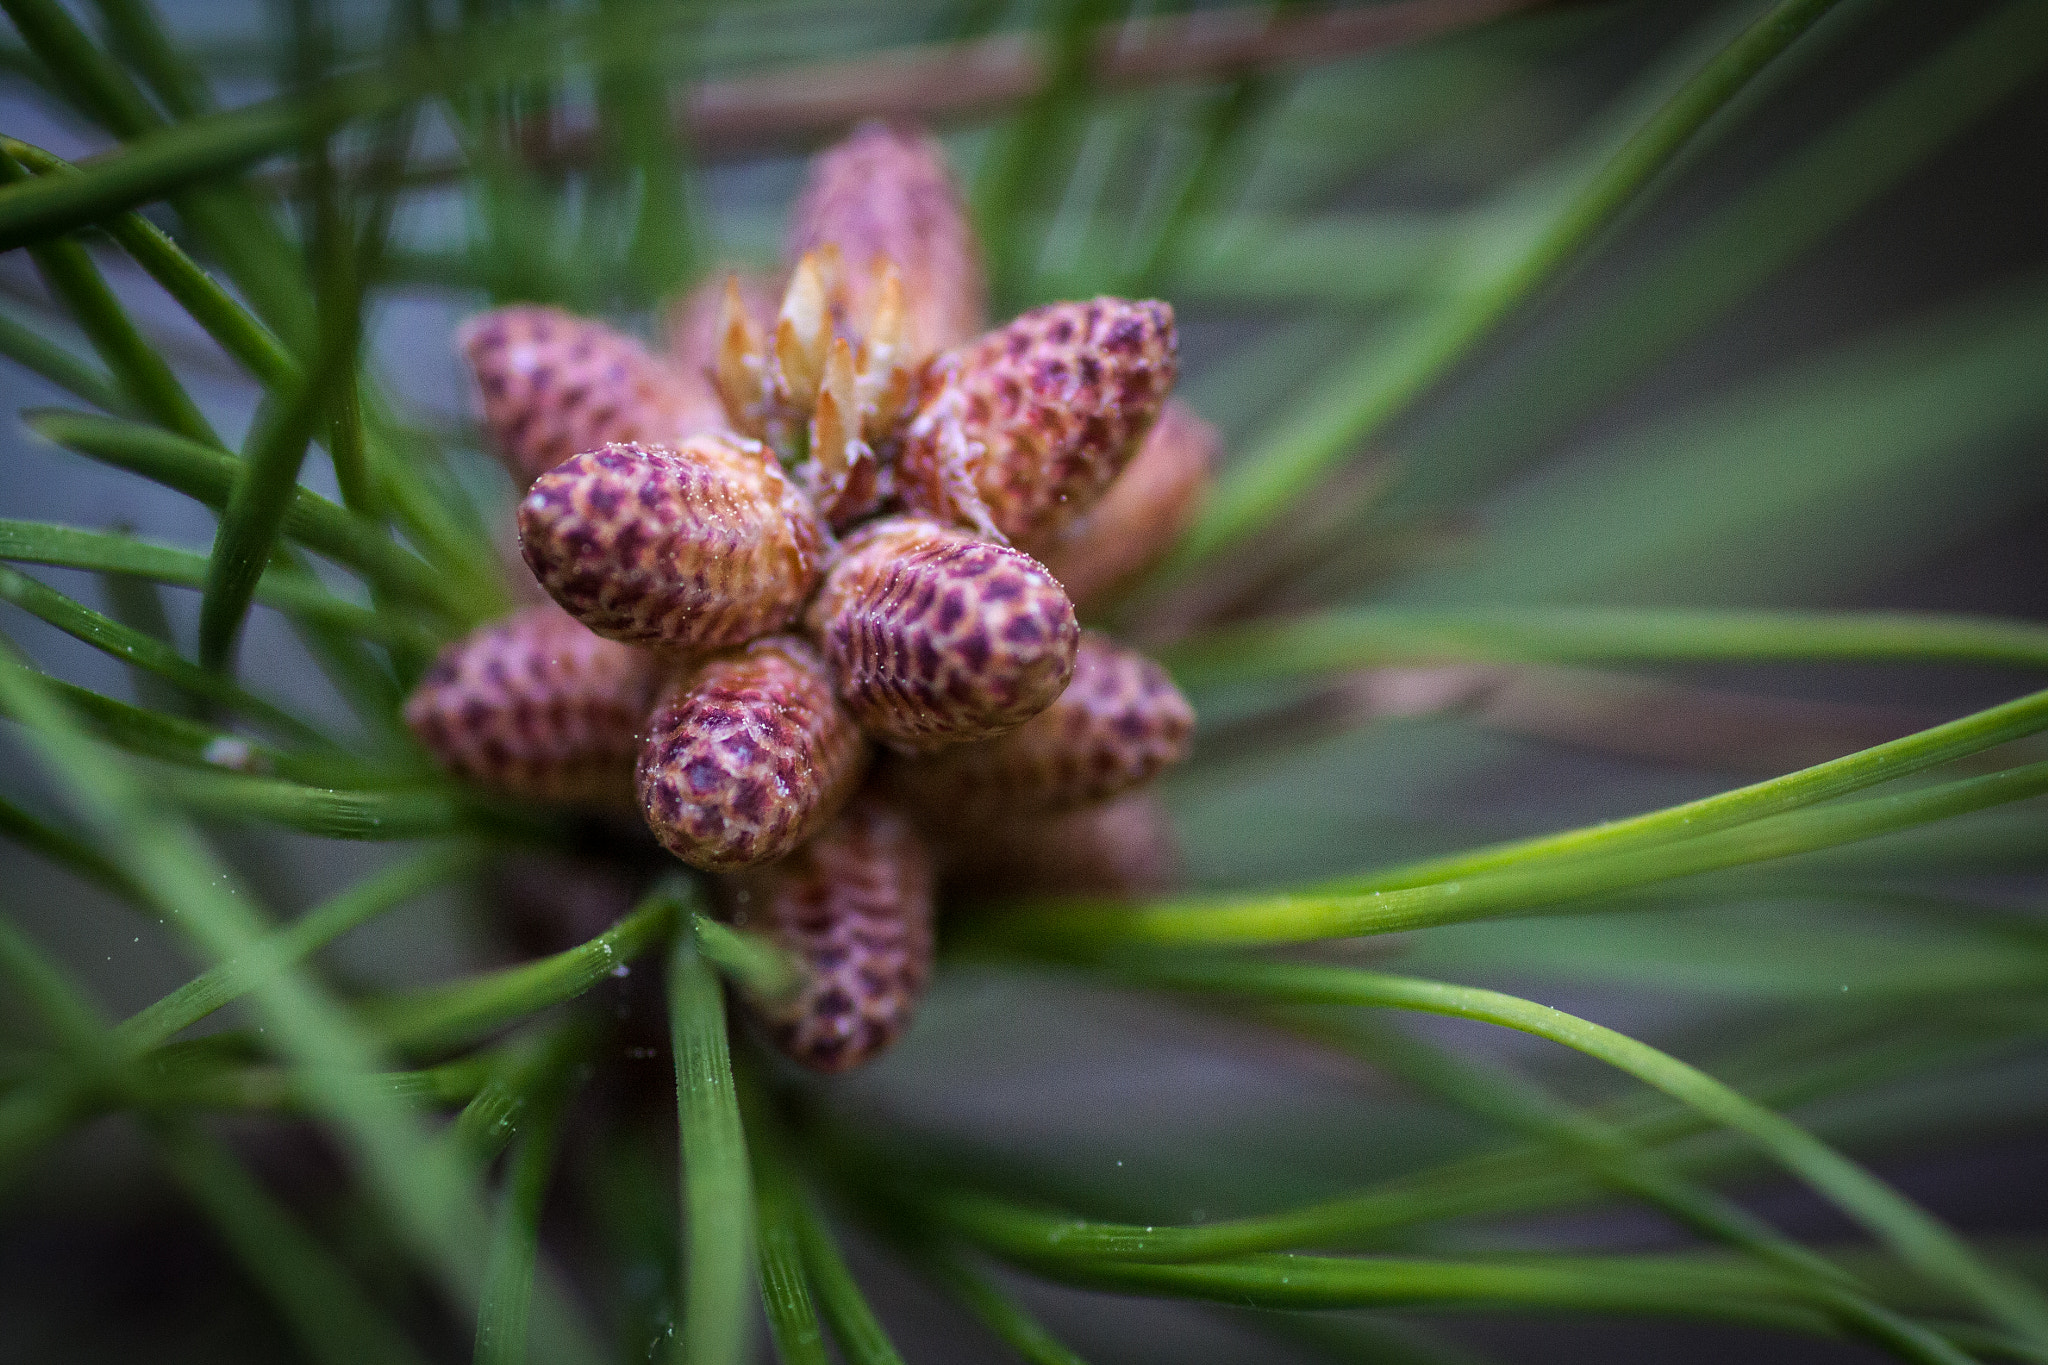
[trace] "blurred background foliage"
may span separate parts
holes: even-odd
[[[852,1360],[1074,1360],[2048,1359],[2043,807],[2044,501],[2048,501],[2048,6],[2003,3],[1402,0],[1352,7],[961,0],[934,3],[2,1],[0,173],[4,505],[6,882],[0,949],[0,1360],[736,1359],[749,1350]],[[437,643],[502,609],[510,485],[481,451],[451,340],[461,316],[516,298],[556,302],[654,336],[662,302],[716,268],[769,266],[808,151],[869,113],[927,119],[944,135],[984,236],[1001,314],[1063,296],[1157,294],[1180,312],[1184,396],[1228,438],[1218,488],[1190,541],[1106,622],[1163,654],[1203,714],[1197,758],[1166,787],[1193,892],[1135,917],[1099,905],[960,915],[920,1025],[871,1071],[823,1086],[782,1075],[739,1034],[734,1092],[717,978],[761,966],[601,833],[448,788],[405,739],[394,706]],[[1675,813],[1497,853],[1456,852],[1698,802]],[[747,1306],[757,1235],[769,1332]]]

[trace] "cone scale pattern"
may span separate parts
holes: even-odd
[[[734,924],[762,934],[797,958],[807,977],[791,1000],[753,1003],[779,1048],[798,1063],[819,1072],[842,1072],[873,1058],[903,1033],[930,977],[933,948],[933,870],[929,854],[910,823],[878,801],[862,799],[794,856],[761,870],[723,880],[719,901]]]
[[[1218,431],[1178,401],[1169,401],[1130,462],[1097,505],[1058,534],[1029,547],[1061,582],[1078,607],[1086,608],[1111,598],[1159,564],[1192,524],[1207,491],[1221,441]]]
[[[1177,347],[1172,310],[1163,303],[1103,299],[1039,307],[937,362],[936,388],[911,422],[898,469],[903,496],[911,508],[939,518],[988,527],[1025,544],[1056,532],[1099,500],[1129,460],[1165,402],[1177,374]]]
[[[615,445],[571,458],[538,479],[518,508],[522,555],[540,583],[558,603],[600,635],[630,643],[684,650],[720,649],[780,628],[792,620],[816,583],[825,534],[815,515],[766,452],[740,438],[703,434],[676,447]]]
[[[687,386],[636,341],[599,323],[545,307],[513,306],[484,315],[464,327],[458,342],[475,378],[483,406],[483,424],[499,457],[523,486],[567,458],[612,442],[672,442],[692,433],[724,426],[722,413],[709,389]]]
[[[793,262],[809,251],[836,245],[847,272],[850,311],[863,316],[875,309],[876,261],[890,261],[901,271],[913,355],[924,358],[973,338],[986,328],[987,286],[964,205],[935,139],[914,130],[871,121],[817,159],[805,191],[792,212],[786,255]]]
[[[690,865],[709,870],[738,868],[774,859],[791,852],[851,795],[864,761],[864,744],[851,720],[837,702],[821,660],[811,645],[792,637],[769,637],[683,673],[665,690],[649,718],[637,765],[637,790],[648,826],[665,848]]]
[[[572,802],[615,802],[629,796],[632,764],[655,675],[655,661],[647,654],[598,637],[550,604],[526,609],[504,623],[477,632],[447,647],[407,701],[404,719],[444,768],[483,785],[527,799]]]
[[[879,522],[848,543],[811,610],[811,625],[833,670],[841,697],[864,729],[886,741],[913,749],[983,739],[1020,725],[1056,701],[1071,676],[1080,631],[1070,601],[1044,567],[1020,552],[916,518]]]
[[[1195,722],[1192,709],[1158,664],[1094,631],[1082,635],[1070,683],[1050,707],[1013,731],[980,743],[958,745],[889,764],[884,778],[891,793],[931,822],[954,826],[984,824],[1006,815],[1031,816],[1065,812],[1106,801],[1145,783],[1186,756]]]
[[[1187,752],[1194,716],[1161,669],[1079,624],[1074,600],[1113,591],[1168,550],[1205,488],[1214,434],[1189,414],[1161,413],[1177,374],[1175,320],[1166,303],[1106,298],[1040,307],[991,330],[979,252],[938,142],[915,129],[870,123],[819,156],[791,218],[784,278],[724,274],[705,281],[669,311],[666,355],[592,320],[524,304],[480,316],[458,338],[478,385],[485,434],[515,479],[519,556],[548,600],[452,645],[406,706],[422,746],[451,774],[512,798],[606,804],[636,812],[661,850],[712,875],[733,922],[777,941],[804,966],[792,999],[750,1002],[780,1047],[813,1070],[839,1072],[877,1055],[906,1028],[931,972],[936,846],[952,884],[979,897],[1047,886],[1135,890],[1171,877],[1171,830],[1139,789]]]

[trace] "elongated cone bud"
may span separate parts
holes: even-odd
[[[934,387],[910,425],[899,463],[900,491],[912,509],[940,519],[979,525],[985,516],[1005,536],[1030,544],[1050,535],[1095,505],[1129,461],[1165,402],[1177,375],[1177,342],[1172,309],[1164,303],[1101,298],[1085,303],[1058,303],[1037,308],[938,361]]]
[[[823,825],[853,792],[864,765],[865,746],[850,717],[835,699],[825,666],[813,646],[794,636],[774,636],[681,672],[663,691],[647,721],[637,767],[637,789],[647,824],[664,847],[688,864],[709,870],[731,870],[783,857]]]
[[[785,258],[792,261],[828,243],[836,243],[844,255],[850,322],[856,332],[865,332],[879,311],[877,259],[887,259],[903,272],[900,282],[911,361],[921,360],[976,336],[987,327],[987,289],[975,236],[937,140],[919,130],[870,121],[814,159],[806,186],[791,214]]]
[[[810,458],[801,469],[814,504],[836,529],[874,512],[881,498],[879,463],[860,433],[860,411],[853,349],[843,336],[832,341],[815,410],[810,425]]]
[[[678,381],[712,411],[724,414],[716,424],[756,437],[762,434],[762,414],[766,391],[766,339],[775,318],[779,289],[767,276],[751,272],[717,271],[668,307],[664,321],[667,365]],[[737,383],[738,416],[726,411],[725,391]],[[735,324],[739,329],[738,339],[728,351],[728,333]]]
[[[730,295],[740,317],[764,337],[772,327],[782,293],[782,281],[765,273],[740,269],[716,268],[692,289],[668,302],[661,327],[670,367],[708,382],[708,370],[716,358]]]
[[[708,391],[690,388],[635,340],[598,323],[551,308],[523,305],[494,310],[465,324],[458,343],[475,376],[482,397],[484,425],[499,456],[523,487],[568,457],[613,442],[671,443],[691,433],[724,425],[723,411]]]
[[[783,475],[773,456],[757,443],[726,435],[704,434],[685,440],[677,449],[617,444],[570,458],[537,480],[518,508],[522,554],[535,577],[556,601],[600,635],[632,643],[696,652],[739,644],[791,622],[817,582],[826,534],[809,502]]]
[[[1014,730],[991,740],[896,759],[885,766],[888,791],[930,827],[950,829],[987,823],[1005,815],[1025,816],[1057,813],[1103,802],[1142,785],[1188,755],[1195,715],[1185,698],[1158,664],[1094,631],[1082,633],[1071,681],[1052,706]]]
[[[796,266],[784,297],[774,333],[780,395],[790,406],[805,412],[815,405],[833,333],[829,302],[830,274],[838,253],[808,252]]]
[[[479,629],[445,648],[404,705],[406,723],[443,768],[471,781],[520,798],[570,802],[615,802],[630,797],[632,766],[654,679],[654,660],[646,652],[600,638],[551,603],[528,608],[504,622]]]
[[[918,749],[991,737],[1020,725],[1054,703],[1071,676],[1080,632],[1070,602],[1047,570],[1022,552],[917,518],[894,518],[870,524],[851,536],[808,615],[812,633],[826,653],[840,696],[866,733],[903,748]]]
[[[1094,895],[1132,899],[1169,890],[1180,878],[1180,853],[1169,817],[1154,794],[1142,790],[1114,801],[1062,815],[1004,818],[948,836],[936,845],[948,897],[991,899],[1028,895]]]
[[[900,273],[892,261],[878,257],[874,270],[877,277],[874,314],[862,330],[856,386],[864,433],[872,442],[894,435],[909,406],[921,366],[909,335]]]
[[[733,923],[767,936],[799,959],[808,974],[795,995],[782,1001],[750,1001],[785,1055],[819,1073],[843,1072],[871,1060],[904,1033],[931,976],[933,945],[933,878],[930,856],[907,820],[868,796],[857,800],[816,838],[784,861],[721,881],[719,900]]]
[[[733,429],[758,439],[766,434],[773,386],[765,333],[750,314],[736,277],[727,280],[716,323],[716,341],[710,368],[711,380]]]
[[[1078,606],[1085,608],[1108,599],[1162,561],[1196,519],[1210,484],[1211,473],[1221,442],[1217,430],[1180,401],[1169,401],[1132,460],[1094,509],[1044,542],[1030,547],[1062,583]]]

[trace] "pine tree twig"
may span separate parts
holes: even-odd
[[[677,136],[702,155],[727,154],[815,138],[869,117],[945,122],[983,115],[1039,96],[1053,77],[1053,56],[1042,34],[1027,30],[973,40],[916,45],[699,83],[679,116]],[[1277,13],[1273,6],[1258,4],[1104,25],[1096,40],[1094,89],[1129,90],[1177,82],[1220,82],[1255,73],[1320,64],[1444,35],[1550,4],[1556,0],[1395,0],[1386,4]],[[559,166],[585,164],[598,152],[595,127],[533,124],[527,131],[525,152],[534,163]],[[462,164],[450,162],[417,167],[409,179],[433,181],[461,173]]]

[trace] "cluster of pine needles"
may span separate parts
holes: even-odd
[[[0,709],[15,753],[0,828],[82,906],[101,893],[167,933],[198,975],[118,1020],[45,932],[71,910],[9,903],[0,918],[0,1212],[64,1192],[80,1133],[125,1123],[308,1360],[746,1360],[761,1312],[782,1361],[900,1359],[846,1258],[913,1274],[1025,1360],[1071,1363],[1124,1295],[1191,1301],[1188,1358],[1242,1358],[1260,1336],[1283,1358],[1470,1361],[1443,1312],[1623,1316],[1851,1340],[1911,1361],[2048,1360],[2048,1297],[2033,1247],[1965,1238],[1862,1163],[2040,1122],[2048,925],[2033,912],[2041,863],[2048,691],[1870,744],[1871,709],[1784,705],[1739,759],[1770,775],[1726,790],[1710,696],[1680,665],[1991,668],[2002,683],[2048,667],[2048,628],[2018,620],[1725,605],[1824,600],[2040,493],[2038,434],[2048,423],[2048,279],[2008,278],[1607,442],[1475,527],[1472,511],[2021,90],[2048,65],[2048,11],[2033,0],[1977,5],[1877,82],[1787,130],[1722,194],[1630,233],[1790,91],[1913,6],[1876,0],[1741,0],[1695,7],[1400,0],[1365,7],[1041,4],[393,2],[381,15],[284,0],[258,31],[181,40],[146,0],[5,0],[8,96],[84,154],[0,138],[0,351],[45,401],[20,413],[39,468],[120,470],[216,515],[210,549],[155,544],[125,528],[0,519],[7,628],[43,657],[62,631],[133,674],[129,701],[0,648]],[[407,370],[454,365],[380,344],[388,301],[548,302],[632,323],[715,269],[764,260],[800,154],[870,113],[935,121],[968,179],[1000,310],[1097,293],[1168,298],[1188,321],[1184,395],[1227,434],[1227,459],[1199,524],[1111,622],[1159,652],[1204,719],[1196,758],[1170,788],[1190,888],[1152,901],[1021,899],[944,919],[939,996],[899,1054],[851,1084],[793,1076],[728,1021],[727,991],[788,970],[771,948],[713,917],[680,866],[580,945],[410,990],[351,979],[321,957],[343,935],[514,863],[587,852],[588,828],[450,784],[410,742],[399,705],[441,645],[507,610],[504,487],[460,412],[402,397]],[[1699,797],[1640,813],[1642,785],[1560,794],[1521,829],[1621,817],[1500,843],[1402,823],[1433,791],[1474,789],[1516,731],[1676,760]],[[315,906],[266,907],[237,868],[255,829],[395,845],[391,860]],[[1226,1070],[1250,1048],[1303,1100],[1205,1115],[1221,1090],[1088,1101],[1139,1076],[1126,1025]],[[1855,1230],[1843,1244],[1796,1240],[1730,1191],[1795,1181]],[[1546,1002],[1413,971],[1620,990],[1585,1011],[1663,1032],[1663,1047]],[[1541,1214],[1637,1206],[1666,1230],[1619,1248],[1541,1231]],[[265,1141],[313,1132],[346,1174],[338,1189],[258,1174]],[[1360,210],[1355,189],[1433,164],[1456,208]],[[1044,1112],[972,1131],[973,1096],[1015,1084]],[[175,625],[160,587],[197,590],[196,633]],[[1532,1035],[1550,1049],[1488,1047],[1488,1028]],[[229,372],[240,406],[194,400]],[[1585,70],[1616,78],[1587,112]],[[258,606],[290,632],[244,630]]]

